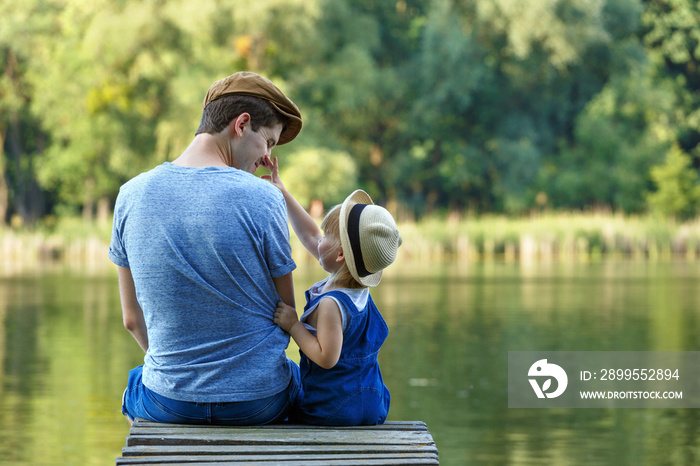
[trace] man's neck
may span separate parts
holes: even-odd
[[[174,165],[193,168],[214,167],[232,167],[235,163],[229,147],[220,135],[213,135],[204,133],[195,136],[194,140],[191,143],[179,157],[172,162]]]

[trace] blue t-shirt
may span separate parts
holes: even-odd
[[[116,202],[109,257],[117,265],[130,268],[135,284],[137,298],[143,310],[148,331],[149,347],[144,360],[143,381],[150,390],[169,398],[186,401],[211,402],[249,401],[273,395],[285,389],[291,378],[284,353],[290,338],[272,320],[276,304],[280,299],[271,278],[285,275],[296,268],[291,256],[286,208],[282,193],[268,182],[246,172],[232,168],[187,168],[165,163],[134,178],[122,186]]]

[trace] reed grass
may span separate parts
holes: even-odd
[[[59,263],[89,271],[103,269],[111,264],[107,256],[112,224],[91,222],[86,222],[79,218],[69,217],[59,221],[51,219],[33,228],[21,227],[16,228],[0,227],[0,268],[14,272],[30,271],[52,267]]]
[[[511,218],[500,216],[425,218],[418,222],[401,222],[399,226],[403,240],[399,253],[401,260],[415,262],[440,261],[486,261],[490,260],[521,261],[589,260],[606,257],[627,257],[650,260],[677,258],[700,260],[700,219],[682,223],[649,216],[631,216],[603,213],[552,213],[519,218]],[[107,256],[111,226],[107,224],[98,225],[73,218],[31,229],[0,228],[0,264],[41,264],[61,262],[91,267],[98,267],[111,264]],[[292,233],[292,247],[295,260],[304,262],[309,258]]]
[[[629,216],[599,213],[557,213],[518,218],[510,218],[499,216],[485,216],[477,218],[445,219],[434,217],[420,222],[400,225],[404,244],[401,249],[402,254],[418,261],[447,259],[478,261],[499,258],[509,261],[522,260],[589,260],[596,257],[613,256],[654,259],[677,257],[695,259],[700,257],[700,218],[683,224],[651,216]]]

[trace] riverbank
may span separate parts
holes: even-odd
[[[591,260],[611,256],[651,260],[677,258],[693,260],[700,259],[700,219],[683,223],[664,220],[649,216],[628,216],[599,213],[557,213],[518,218],[487,216],[476,218],[429,218],[413,223],[403,223],[399,225],[404,242],[399,251],[399,259],[414,262],[439,261],[486,261],[490,260],[521,261]],[[98,268],[110,265],[107,254],[111,225],[88,224],[77,218],[59,221],[50,228],[43,227],[32,230],[5,228],[0,230],[0,263],[32,265],[67,263],[89,268]],[[292,236],[293,253],[296,260],[305,261],[309,258]]]
[[[444,220],[433,218],[414,224],[403,225],[401,231],[407,246],[403,253],[419,260],[433,260],[443,258],[474,261],[501,258],[507,261],[589,260],[604,256],[614,256],[651,259],[681,257],[692,259],[700,259],[700,219],[681,223],[650,216],[629,216],[600,213],[557,213],[518,218],[486,216],[480,218],[448,219]]]

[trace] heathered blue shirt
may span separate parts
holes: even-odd
[[[148,331],[149,347],[144,360],[143,382],[150,390],[169,398],[186,401],[211,402],[249,401],[273,395],[285,389],[291,379],[284,354],[290,338],[272,320],[276,304],[280,299],[271,279],[294,271],[295,264],[291,257],[286,209],[282,193],[268,182],[246,172],[232,168],[187,168],[166,163],[134,178],[122,186],[116,202],[109,256],[116,265],[131,268],[138,300],[143,310]]]

